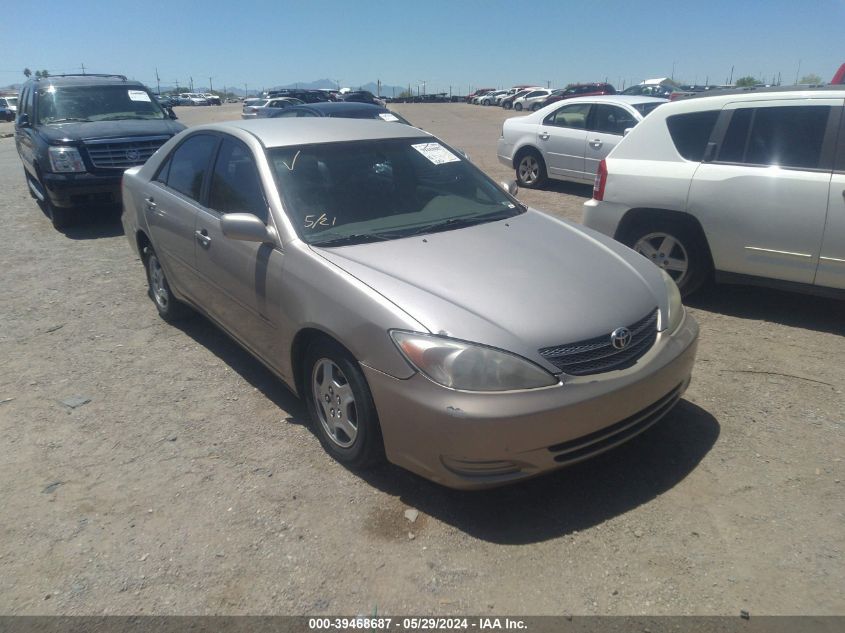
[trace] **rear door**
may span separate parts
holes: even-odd
[[[845,112],[841,117],[837,142],[836,156],[830,186],[825,227],[818,266],[815,279],[815,285],[840,289],[845,289]]]
[[[196,217],[208,179],[211,163],[219,141],[217,136],[209,134],[196,134],[189,137],[179,145],[164,162],[139,203],[143,209],[151,235],[152,243],[170,281],[181,293],[196,298],[196,273],[194,228]]]
[[[587,122],[591,107],[590,103],[576,103],[562,106],[544,118],[538,130],[537,143],[543,154],[549,176],[579,179],[587,179],[585,172],[585,156],[587,136]]]
[[[822,99],[782,100],[739,102],[726,106],[717,125],[717,154],[714,161],[701,163],[694,176],[689,190],[688,209],[701,223],[707,235],[715,266],[722,271],[809,284],[813,283],[819,258],[830,187],[835,128],[842,100]]]
[[[593,104],[588,120],[588,130],[585,154],[585,176],[593,179],[597,171],[599,162],[609,154],[622,138],[626,129],[634,127],[639,121],[638,117],[622,106],[604,103]]]
[[[268,204],[252,152],[243,142],[225,134],[213,169],[206,205],[198,210],[196,226],[197,242],[197,266],[201,280],[202,303],[213,316],[253,352],[271,364],[279,357],[280,336],[276,332],[281,304],[280,295],[283,254],[275,245],[230,239],[223,235],[219,221],[225,213],[250,213],[272,226]]]

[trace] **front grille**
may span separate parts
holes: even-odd
[[[125,169],[145,163],[159,147],[169,140],[170,136],[158,136],[154,137],[147,137],[116,139],[102,139],[85,141],[85,146],[92,164],[97,168],[118,169]]]
[[[575,376],[591,375],[614,370],[624,369],[631,366],[651,348],[657,337],[657,310],[653,310],[646,316],[628,327],[632,334],[629,344],[623,349],[619,350],[613,347],[610,334],[603,335],[571,344],[543,348],[538,351],[545,359],[567,374]]]
[[[680,398],[682,385],[677,386],[662,398],[639,412],[619,422],[600,430],[573,440],[548,447],[549,451],[556,454],[554,460],[559,463],[568,463],[581,460],[587,457],[603,451],[628,440],[649,428],[671,410]]]

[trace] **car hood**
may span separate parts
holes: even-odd
[[[540,348],[592,338],[634,323],[658,307],[665,315],[667,295],[659,269],[639,255],[611,239],[583,227],[532,210],[509,219],[461,229],[382,242],[313,250],[389,299],[432,332],[512,351],[552,369],[537,352]]]
[[[40,134],[49,142],[74,141],[81,141],[97,139],[122,138],[137,136],[155,136],[174,135],[185,129],[184,125],[170,119],[163,120],[130,120],[79,122],[70,122],[52,125],[41,125],[38,129]]]

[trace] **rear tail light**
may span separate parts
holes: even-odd
[[[593,193],[593,199],[599,201],[603,201],[608,173],[606,160],[602,159],[599,164],[594,184]]]

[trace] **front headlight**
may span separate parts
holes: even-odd
[[[61,146],[49,147],[48,154],[52,172],[85,172],[86,169],[79,152],[76,148]]]
[[[683,319],[685,310],[682,303],[680,291],[671,276],[661,269],[662,274],[668,297],[668,312],[666,320],[665,327],[661,327],[661,330],[666,330],[670,333],[674,331],[681,323]]]
[[[391,330],[391,337],[401,352],[411,365],[438,384],[454,389],[473,391],[504,391],[539,388],[554,385],[559,381],[550,373],[526,359],[504,351],[466,342],[433,335]]]

